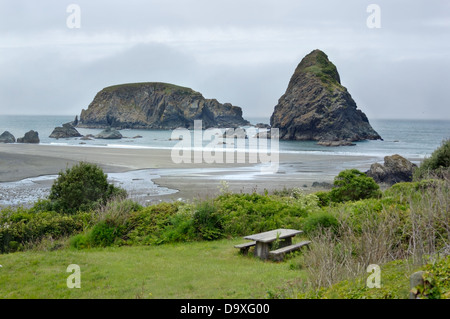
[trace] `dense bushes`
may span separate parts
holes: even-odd
[[[144,208],[132,214],[128,220],[127,225],[128,232],[124,236],[126,244],[158,244],[170,242],[202,240],[213,240],[225,237],[241,236],[282,227],[289,228],[300,228],[303,220],[310,212],[318,210],[317,201],[314,195],[291,197],[283,197],[255,194],[235,194],[227,193],[210,200],[187,204],[179,203],[166,203]]]
[[[67,215],[44,211],[45,201],[38,202],[35,206],[29,209],[3,209],[0,221],[0,244],[2,252],[18,250],[33,242],[49,236],[55,239],[67,236],[75,236],[72,241],[72,247],[80,248],[115,245],[158,244],[183,241],[212,240],[227,237],[236,237],[278,228],[291,228],[304,230],[306,235],[313,236],[317,230],[330,229],[336,234],[342,233],[343,217],[345,217],[345,224],[356,235],[361,235],[368,220],[382,220],[389,211],[400,220],[398,226],[404,233],[414,225],[408,218],[411,213],[418,214],[420,209],[411,209],[411,202],[422,205],[419,212],[432,210],[448,210],[448,202],[444,201],[448,190],[443,182],[431,180],[414,183],[400,183],[387,190],[381,199],[374,198],[344,203],[334,203],[330,206],[320,207],[322,195],[305,195],[298,190],[284,191],[283,195],[239,194],[225,193],[211,200],[188,203],[175,202],[143,207],[130,200],[122,200],[112,201],[94,210]],[[441,206],[437,206],[427,194],[443,196],[438,200]],[[445,224],[435,224],[435,229],[445,230]],[[402,242],[407,242],[409,237],[404,237]],[[447,218],[444,213],[440,220]],[[432,236],[445,236],[440,233]],[[427,234],[425,229],[421,234]]]
[[[304,195],[296,191],[286,197],[252,194],[223,194],[212,200],[189,203],[173,202],[143,207],[129,200],[112,201],[88,212],[78,212],[70,215],[43,211],[47,204],[43,200],[30,209],[2,210],[0,237],[2,252],[18,250],[47,236],[57,239],[66,236],[73,236],[70,243],[73,248],[105,247],[112,245],[158,244],[181,241],[212,240],[227,237],[241,236],[278,228],[290,228],[301,229],[305,218],[310,214],[320,211],[316,195]]]
[[[178,202],[174,203],[163,203],[141,209],[131,214],[127,222],[128,231],[126,235],[128,244],[160,244],[167,241],[189,240],[185,237],[177,238],[175,234],[167,235],[170,231],[172,234],[174,226],[178,226],[178,222],[182,223],[183,219],[175,218],[181,203]],[[181,227],[178,231],[185,234],[189,233],[188,229]],[[166,240],[168,235],[171,240]]]
[[[81,213],[74,215],[64,215],[54,212],[36,212],[20,208],[16,210],[10,209],[3,209],[0,214],[0,253],[6,253],[24,249],[32,245],[37,243],[46,238],[57,239],[72,235],[83,230],[86,227],[91,224],[92,218],[91,214],[87,213]]]
[[[297,193],[289,197],[270,196],[254,194],[225,194],[218,197],[215,202],[224,219],[225,230],[226,234],[233,236],[240,236],[269,230],[279,228],[300,228],[303,220],[310,212],[318,210],[317,199],[314,195],[304,195]]]
[[[333,231],[336,231],[338,226],[338,221],[334,214],[326,211],[322,211],[315,214],[310,214],[305,220],[303,226],[303,230],[308,234],[312,234],[317,231],[321,231],[329,228]]]

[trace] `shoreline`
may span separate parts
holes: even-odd
[[[169,201],[181,199],[186,200],[213,197],[219,193],[223,181],[227,182],[230,192],[260,192],[278,190],[295,187],[310,191],[317,191],[321,188],[311,188],[313,182],[323,182],[332,183],[334,178],[342,169],[355,168],[363,171],[368,169],[372,163],[382,160],[378,157],[372,156],[304,154],[279,153],[279,165],[277,173],[262,173],[260,164],[249,163],[247,157],[245,163],[217,163],[209,164],[204,162],[199,164],[183,163],[178,164],[173,162],[171,156],[171,150],[163,149],[139,149],[71,146],[28,144],[0,144],[0,187],[9,182],[16,182],[29,178],[50,175],[56,175],[61,171],[81,161],[89,162],[99,165],[106,174],[133,172],[144,170],[153,176],[150,181],[160,187],[178,191],[171,194],[149,196],[150,201]],[[151,179],[147,175],[144,179]]]

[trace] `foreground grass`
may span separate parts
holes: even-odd
[[[216,298],[266,298],[268,292],[304,276],[304,272],[297,270],[290,270],[290,262],[277,263],[260,261],[252,256],[241,256],[233,246],[242,242],[242,239],[199,242],[153,246],[116,247],[81,250],[67,249],[50,252],[40,251],[29,251],[4,255],[0,255],[0,298],[24,298],[56,299],[67,298],[96,299],[105,298],[109,299],[148,298],[164,299],[195,298],[203,299]],[[67,273],[66,269],[71,264],[78,264],[81,270],[81,289],[68,289],[66,282],[71,273]]]

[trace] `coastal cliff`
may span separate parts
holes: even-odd
[[[287,140],[343,141],[349,142],[353,141],[382,139],[379,135],[370,125],[367,117],[361,110],[357,109],[357,105],[345,87],[341,85],[338,71],[334,64],[328,60],[327,54],[319,50],[314,50],[302,59],[292,76],[286,92],[279,100],[270,119],[271,127],[279,128],[280,138]]]
[[[180,127],[187,128],[193,128],[195,120],[202,120],[204,129],[213,127],[224,128],[232,128],[249,125],[249,122],[242,118],[242,108],[227,103],[223,104],[214,99],[205,99],[200,93],[188,88],[165,83],[136,83],[119,85],[105,88],[97,94],[87,110],[82,110],[77,127],[92,128],[102,128],[113,127],[117,129],[175,129]]]

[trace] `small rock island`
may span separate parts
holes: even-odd
[[[270,127],[279,128],[280,139],[291,140],[310,140],[319,141],[321,145],[329,146],[350,145],[349,142],[365,140],[374,140],[381,139],[380,135],[370,126],[367,116],[361,110],[357,109],[357,105],[345,87],[341,85],[339,74],[335,65],[330,61],[325,53],[319,50],[315,50],[305,56],[297,67],[292,77],[285,93],[279,100],[270,119]]]
[[[86,110],[82,110],[77,127],[88,128],[142,129],[161,129],[194,128],[194,120],[202,120],[204,129],[213,127],[222,128],[234,128],[251,124],[242,117],[242,108],[227,103],[223,104],[214,99],[205,99],[200,93],[188,88],[165,83],[150,82],[146,83],[136,83],[113,86],[105,88],[99,92]]]

